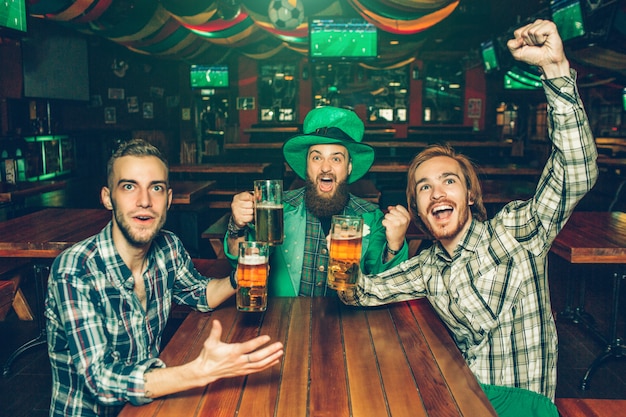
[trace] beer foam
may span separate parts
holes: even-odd
[[[282,206],[284,205],[270,202],[262,202],[256,204],[256,208],[278,209],[282,209],[284,207]]]
[[[267,257],[255,254],[251,255],[247,255],[244,257],[240,257],[238,262],[241,264],[248,265],[258,265],[265,264],[267,261]]]

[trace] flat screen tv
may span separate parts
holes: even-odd
[[[90,91],[88,57],[88,45],[85,37],[48,21],[33,21],[29,28],[29,35],[22,39],[23,89],[24,97],[35,98],[90,101]]]
[[[229,87],[229,70],[227,66],[223,65],[191,65],[190,70],[190,85],[192,89],[213,88]]]
[[[542,90],[542,82],[538,70],[532,67],[524,68],[518,66],[514,66],[504,74],[504,89],[509,90]]]
[[[378,34],[376,26],[361,18],[331,17],[317,17],[309,19],[309,57],[313,60],[352,60],[372,58],[376,58],[378,54]]]
[[[0,35],[4,30],[2,29],[7,29],[16,33],[22,33],[27,31],[27,23],[26,0],[8,0],[6,1],[0,2]]]
[[[492,73],[500,70],[500,68],[498,55],[493,40],[489,40],[481,43],[481,52],[484,68],[485,73]]]
[[[557,27],[563,42],[583,37],[586,33],[583,8],[579,0],[552,0],[550,4],[550,8],[553,20]]]

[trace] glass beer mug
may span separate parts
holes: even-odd
[[[266,242],[259,242],[247,241],[239,243],[239,254],[237,270],[237,287],[236,300],[238,311],[258,312],[265,311],[267,306],[267,285],[269,253],[269,248]]]
[[[254,180],[255,214],[256,241],[262,242],[266,242],[270,245],[281,245],[283,242],[283,214],[282,191],[282,180]]]
[[[330,251],[328,271],[328,286],[333,289],[340,290],[346,290],[354,287],[359,274],[362,245],[363,218],[356,216],[344,216],[336,215],[332,217],[330,236]]]

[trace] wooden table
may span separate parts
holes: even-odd
[[[112,218],[111,212],[105,209],[81,209],[49,208],[9,220],[0,223],[0,257],[11,257],[32,258],[36,259],[34,266],[37,310],[41,310],[44,302],[44,284],[47,277],[47,266],[51,260],[57,256],[64,250],[84,239],[99,232]],[[40,333],[38,337],[24,344],[12,353],[4,365],[3,374],[7,375],[14,360],[23,353],[32,348],[46,343],[45,327],[42,312],[38,311],[37,317]]]
[[[0,203],[5,202],[21,202],[27,197],[34,195],[56,190],[66,187],[66,181],[62,180],[53,180],[51,181],[23,182],[15,184],[0,183]]]
[[[618,212],[574,212],[564,228],[559,234],[552,245],[551,251],[568,262],[571,277],[575,274],[572,266],[576,264],[610,264],[615,266],[613,277],[612,309],[608,336],[601,333],[596,329],[589,315],[584,309],[585,293],[584,288],[585,282],[583,277],[579,277],[580,291],[578,305],[574,306],[574,287],[571,279],[567,280],[568,284],[565,310],[560,313],[560,317],[581,324],[591,332],[598,340],[605,345],[605,351],[594,360],[587,370],[581,382],[581,389],[586,390],[592,374],[596,368],[609,358],[616,357],[624,357],[626,353],[626,345],[617,333],[621,281],[626,278],[626,213]]]
[[[213,318],[221,321],[226,342],[241,342],[262,333],[284,343],[285,355],[280,365],[254,375],[219,380],[207,386],[163,398],[141,407],[126,405],[119,417],[150,416],[331,416],[335,417],[428,416],[446,417],[455,416],[496,416],[495,412],[441,321],[425,299],[368,309],[344,306],[336,297],[270,298],[266,313],[238,313],[232,303],[221,307],[212,313],[190,313],[162,353],[161,358],[170,366],[186,362],[196,357],[209,333]]]
[[[54,258],[65,249],[82,240],[100,231],[112,217],[111,212],[105,209],[83,209],[50,208],[5,221],[0,223],[0,257]]]
[[[207,195],[207,192],[215,186],[216,181],[212,180],[204,181],[194,181],[190,180],[188,181],[171,181],[170,186],[173,192],[172,204],[190,204]]]
[[[624,415],[624,410],[626,410],[626,400],[618,399],[606,399],[560,398],[556,398],[555,403],[561,416],[566,417],[615,417]]]

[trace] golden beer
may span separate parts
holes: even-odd
[[[257,255],[247,255],[244,257],[240,257],[237,270],[237,281],[238,285],[236,297],[237,307],[239,311],[265,311],[267,306],[267,275],[268,273],[267,256]]]
[[[256,240],[262,242],[266,242],[270,245],[281,245],[283,242],[283,204],[262,203],[256,205],[255,210]]]
[[[362,236],[357,237],[339,238],[331,236],[331,242],[328,272],[328,287],[338,290],[346,290],[354,286],[359,275],[362,244]]]

